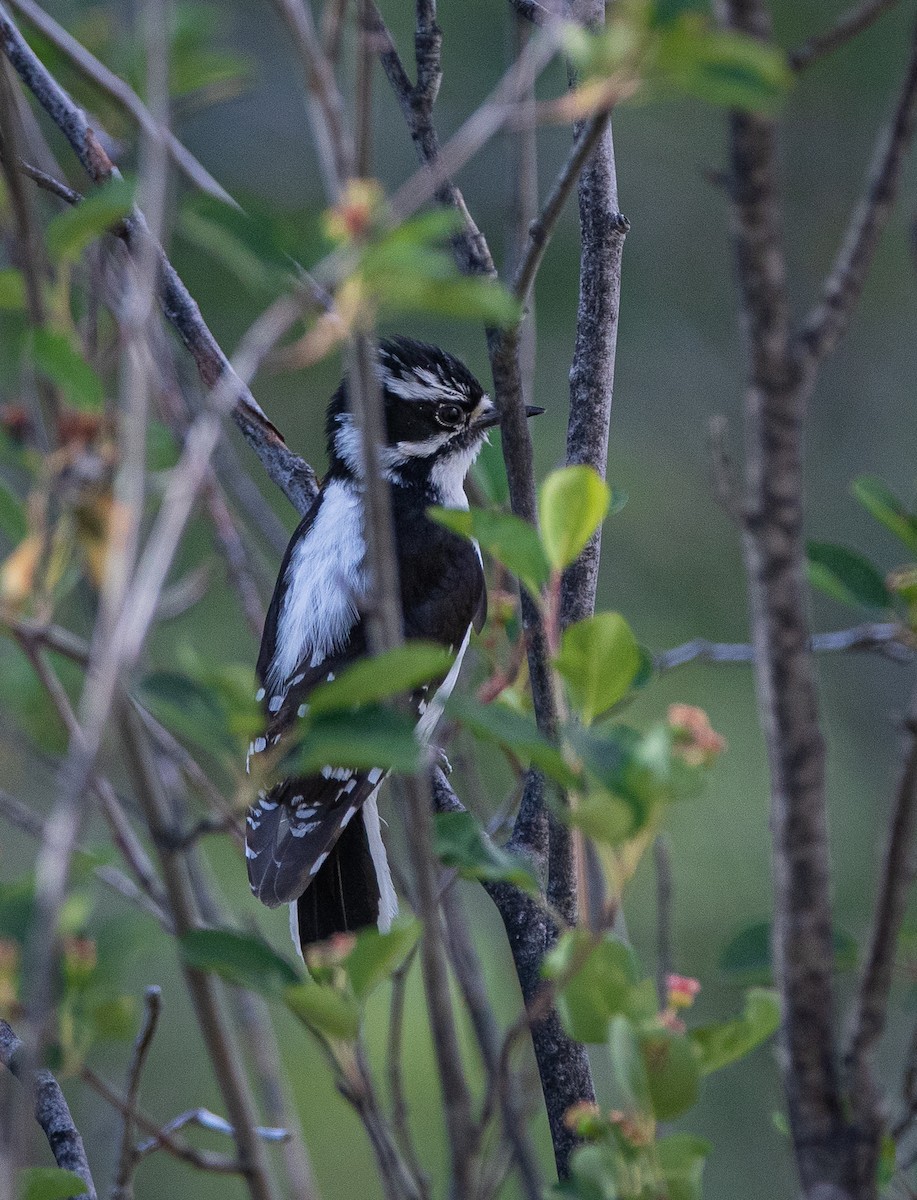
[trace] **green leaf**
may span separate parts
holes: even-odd
[[[712,1149],[711,1144],[703,1139],[684,1133],[677,1133],[656,1141],[656,1151],[659,1165],[665,1181],[667,1200],[702,1200],[702,1178],[705,1161]]]
[[[579,825],[594,839],[616,845],[639,832],[649,821],[657,804],[675,798],[676,792],[672,785],[669,745],[665,741],[654,754],[654,745],[659,740],[656,729],[642,735],[620,723],[583,728],[578,726],[567,727],[564,734],[582,762],[590,780],[600,786],[588,789],[586,798],[569,817],[571,824]]]
[[[284,765],[284,770],[303,775],[318,772],[325,766],[364,769],[378,768],[407,773],[415,772],[420,766],[422,749],[415,735],[415,722],[405,714],[382,707],[368,706],[354,712],[317,714],[310,719],[291,766]]]
[[[26,536],[27,524],[24,502],[17,496],[7,481],[0,476],[0,528],[13,544],[17,544]]]
[[[904,544],[912,554],[917,555],[917,516],[909,512],[906,508],[883,482],[876,477],[862,476],[855,481],[852,488],[854,495],[867,511],[880,522]]]
[[[651,78],[707,103],[752,112],[775,112],[784,99],[793,79],[784,52],[774,45],[735,31],[710,27],[705,16],[697,13],[685,13],[660,32],[655,70]]]
[[[389,316],[410,312],[433,313],[465,320],[482,320],[486,323],[501,326],[519,321],[521,305],[504,286],[494,279],[464,275],[459,272],[452,255],[434,245],[456,230],[455,222],[447,222],[440,212],[434,210],[411,219],[386,234],[364,252],[358,269],[363,281],[374,292],[381,312]]]
[[[641,667],[640,650],[630,626],[619,613],[603,612],[575,623],[567,628],[562,635],[560,653],[554,661],[555,667],[565,679],[572,701],[582,721],[588,726],[599,715],[609,709],[628,693]]]
[[[415,919],[407,917],[398,917],[387,932],[383,933],[373,926],[363,929],[356,934],[356,945],[345,960],[344,967],[356,997],[362,1002],[378,986],[390,977],[401,966],[416,943],[421,931],[420,923]]]
[[[827,543],[809,542],[807,546],[808,563],[807,572],[810,583],[840,602],[875,609],[883,609],[891,606],[891,597],[882,577],[875,567],[863,557],[842,546]]]
[[[749,984],[770,984],[773,977],[773,965],[771,951],[771,923],[767,921],[753,922],[741,930],[729,941],[720,954],[719,961],[720,970],[734,982]],[[836,928],[833,933],[834,964],[836,970],[850,970],[856,965],[858,954],[858,943],[849,933]]]
[[[483,549],[515,575],[536,599],[549,578],[550,568],[537,532],[533,526],[514,515],[475,508],[464,510],[429,508],[427,513],[432,519],[461,536],[475,539]]]
[[[613,847],[619,846],[635,836],[646,823],[651,809],[637,806],[628,799],[603,789],[591,789],[584,798],[578,799],[575,808],[566,808],[561,815],[571,827],[580,829],[593,841]]]
[[[188,966],[217,974],[229,982],[269,996],[278,996],[289,986],[299,982],[300,974],[258,935],[222,929],[201,929],[189,931],[179,939],[183,960]]]
[[[780,1007],[778,994],[770,989],[752,988],[746,995],[744,1011],[741,1017],[691,1030],[689,1036],[700,1056],[700,1070],[702,1075],[706,1075],[744,1057],[775,1033],[780,1023]]]
[[[511,883],[529,894],[537,894],[538,885],[527,865],[522,860],[493,844],[470,812],[435,814],[435,853],[445,866],[457,868],[463,878]]]
[[[329,1038],[346,1041],[354,1041],[359,1033],[360,1019],[360,1005],[355,997],[332,987],[307,981],[285,989],[283,997],[289,1009],[302,1021],[311,1028]]]
[[[543,738],[532,719],[514,711],[498,701],[485,705],[465,696],[460,697],[453,694],[447,705],[447,712],[482,740],[491,741],[503,746],[526,763],[535,765],[566,788],[577,788],[581,783],[579,776],[568,766],[560,752]]]
[[[562,935],[554,949],[546,957],[541,971],[547,978],[558,978],[566,973],[579,956],[585,955],[584,961],[561,988],[558,995],[558,1009],[564,1029],[573,1040],[585,1043],[604,1043],[608,1037],[610,1020],[614,1015],[628,1013],[632,992],[638,982],[638,966],[632,948],[610,933],[590,950],[591,937],[587,932],[577,930]]]
[[[620,1200],[621,1194],[618,1187],[618,1156],[612,1146],[606,1143],[583,1145],[574,1151],[571,1162],[572,1179],[556,1184],[548,1195],[574,1197],[578,1200]]]
[[[26,303],[26,296],[24,280],[21,272],[15,268],[0,269],[0,311],[21,311],[25,309]]]
[[[86,1194],[89,1190],[85,1181],[73,1172],[57,1168],[25,1168],[19,1172],[18,1185],[19,1200],[67,1200],[71,1197]]]
[[[604,520],[610,505],[610,492],[608,486],[590,466],[571,466],[553,472],[546,478],[539,491],[539,511],[542,541],[549,561],[555,569],[562,570],[576,559]]]
[[[77,205],[62,212],[49,223],[46,233],[46,242],[51,259],[77,261],[85,248],[121,220],[131,211],[134,201],[135,185],[132,179],[115,178],[103,184]]]
[[[37,370],[57,386],[74,406],[81,409],[96,411],[102,408],[104,401],[104,389],[100,378],[73,346],[66,334],[50,329],[36,329],[31,331],[27,344],[27,353]]]
[[[316,687],[309,697],[309,711],[316,714],[350,709],[374,703],[412,690],[419,685],[445,677],[456,656],[443,646],[432,642],[414,641],[370,659],[361,660],[346,668],[332,681]]]
[[[652,1108],[649,1082],[640,1045],[634,1025],[626,1016],[619,1014],[611,1018],[609,1032],[609,1047],[615,1079],[622,1098],[621,1106],[637,1114],[650,1115]]]
[[[653,1113],[658,1121],[670,1121],[681,1115],[695,1104],[698,1096],[700,1079],[699,1056],[693,1044],[685,1035],[674,1033],[666,1029],[655,1029],[644,1033],[638,1038],[648,1081]]]

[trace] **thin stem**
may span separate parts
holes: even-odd
[[[896,662],[906,663],[913,661],[915,652],[911,636],[907,630],[895,623],[865,623],[849,628],[812,635],[809,640],[809,649],[819,653],[877,652]],[[654,668],[661,674],[694,662],[729,663],[753,663],[755,659],[755,647],[747,643],[719,643],[697,638],[654,656]]]
[[[886,1025],[888,1004],[898,941],[915,873],[914,843],[917,826],[917,698],[916,694],[906,723],[907,747],[890,819],[865,962],[853,1008],[850,1033],[844,1062],[847,1088],[861,1131],[868,1131],[869,1136],[860,1143],[861,1173],[864,1178],[874,1177],[878,1159],[879,1142],[884,1128],[884,1100],[874,1073],[876,1051]]]
[[[788,55],[789,64],[794,71],[800,72],[819,59],[833,52],[869,28],[882,16],[896,7],[900,0],[861,0],[861,2],[843,14],[834,25],[821,34],[813,36],[800,46],[790,51]]]
[[[673,927],[674,910],[671,854],[667,836],[661,833],[656,836],[653,845],[653,852],[656,877],[656,914],[657,936],[656,975],[657,997],[660,1009],[665,1009],[668,1003],[668,977],[674,970]]]
[[[881,234],[887,223],[899,191],[904,161],[913,139],[917,114],[917,24],[911,39],[909,60],[890,123],[878,135],[864,193],[852,215],[841,247],[824,285],[822,297],[807,319],[798,339],[798,351],[804,367],[811,371],[818,362],[834,350],[846,331],[853,311],[861,295]]]
[[[146,990],[143,1021],[134,1045],[127,1075],[127,1085],[122,1134],[114,1183],[109,1200],[130,1200],[133,1195],[133,1175],[137,1161],[133,1140],[133,1117],[138,1101],[141,1075],[154,1037],[161,1012],[161,989],[153,985]]]

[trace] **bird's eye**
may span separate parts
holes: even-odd
[[[436,419],[439,424],[447,428],[455,428],[462,422],[463,416],[463,412],[460,406],[453,404],[442,404],[437,407],[436,414]]]

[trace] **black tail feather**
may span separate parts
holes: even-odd
[[[379,915],[380,894],[362,813],[358,812],[343,831],[323,864],[297,902],[297,917],[300,947],[303,952],[310,944],[324,940],[338,933],[350,932],[376,923]]]

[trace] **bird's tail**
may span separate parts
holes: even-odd
[[[324,941],[336,934],[350,932],[375,923],[383,933],[388,930],[398,910],[398,903],[382,838],[375,793],[345,827],[307,888],[290,906],[291,935],[300,956],[313,943]]]

